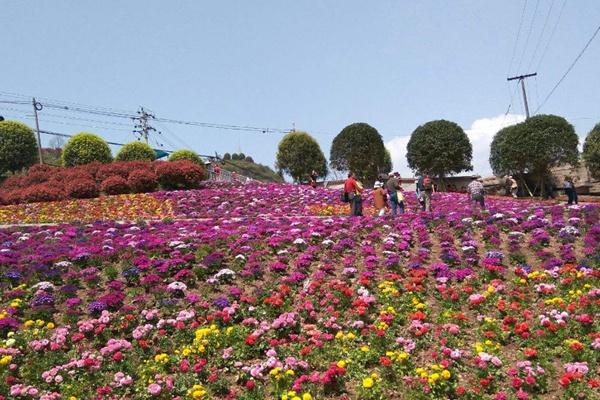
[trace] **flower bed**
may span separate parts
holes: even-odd
[[[336,191],[267,185],[236,188],[215,185],[199,191],[163,193],[144,196],[173,205],[174,222],[98,222],[86,225],[65,224],[47,227],[16,227],[0,230],[0,369],[0,396],[12,399],[199,399],[203,398],[366,399],[522,399],[599,398],[600,213],[597,206],[565,207],[533,202],[491,199],[489,213],[472,212],[465,196],[450,194],[436,195],[433,214],[410,212],[396,219],[303,216],[307,207],[335,202]],[[130,199],[114,195],[106,199]]]
[[[158,162],[136,161],[122,161],[105,164],[95,162],[81,166],[65,168],[46,165],[33,165],[25,175],[15,175],[8,178],[0,185],[0,204],[13,204],[57,201],[67,199],[80,199],[95,198],[101,193],[111,195],[129,193],[152,192],[160,186],[165,190],[186,189],[197,188],[206,176],[205,168],[189,161]]]

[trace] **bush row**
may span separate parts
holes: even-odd
[[[0,204],[16,204],[21,203],[55,201],[72,198],[90,198],[97,197],[102,193],[108,195],[130,193],[140,193],[153,191],[159,188],[166,190],[187,189],[197,188],[202,180],[206,178],[206,170],[201,166],[190,161],[156,162],[144,161],[119,161],[108,164],[96,162],[74,167],[58,167],[46,165],[33,165],[26,174],[10,176],[0,186]]]

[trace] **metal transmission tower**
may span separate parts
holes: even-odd
[[[515,80],[518,79],[521,84],[522,91],[524,102],[525,109],[526,113],[526,117],[527,119],[530,117],[529,110],[526,93],[524,83],[524,79],[535,76],[538,74],[536,73],[531,73],[533,74],[529,74],[523,75],[507,78],[507,81]]]
[[[147,145],[149,141],[148,139],[151,132],[156,132],[157,130],[149,124],[149,120],[153,120],[156,118],[153,114],[148,112],[141,106],[139,111],[137,111],[138,116],[132,119],[137,122],[134,126],[134,134],[139,135],[143,139]]]

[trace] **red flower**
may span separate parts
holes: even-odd
[[[114,353],[112,357],[113,360],[119,362],[117,361],[121,361],[123,358],[123,353],[120,351],[118,351]]]
[[[250,335],[249,334],[246,338],[245,343],[248,345],[253,346],[255,343],[257,339],[256,336]]]
[[[248,380],[245,385],[246,389],[250,390],[254,389],[254,388],[256,385],[254,381],[255,380]]]
[[[524,354],[526,358],[533,358],[537,356],[537,350],[532,348],[525,348],[523,351]]]
[[[523,382],[520,378],[516,377],[511,379],[511,384],[515,389],[517,389],[521,387]]]
[[[392,364],[392,360],[389,357],[385,356],[381,356],[380,359],[380,364],[384,366],[390,366]]]

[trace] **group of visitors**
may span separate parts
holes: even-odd
[[[568,205],[577,204],[578,204],[578,198],[577,193],[574,182],[572,177],[568,176],[567,175],[564,179],[563,186],[564,192],[568,199]]]
[[[385,216],[386,210],[391,208],[391,216],[405,213],[405,200],[400,175],[397,171],[387,176],[380,176],[380,180],[377,180],[374,185],[373,198],[374,207],[378,216]],[[350,172],[344,184],[344,189],[342,195],[342,201],[350,204],[350,211],[352,216],[363,216],[363,207],[362,194],[364,189],[362,184],[356,179],[356,175]],[[433,182],[429,175],[420,176],[415,182],[416,186],[416,196],[422,210],[427,212],[431,211],[431,198],[435,190]]]

